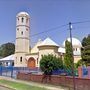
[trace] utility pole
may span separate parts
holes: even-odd
[[[72,52],[72,70],[73,82],[73,86],[74,90],[76,90],[75,85],[75,81],[74,68],[74,61],[73,52],[72,39],[72,26],[70,21],[69,24],[70,36],[71,46],[72,50],[71,54]]]

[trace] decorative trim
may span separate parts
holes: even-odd
[[[24,39],[31,40],[29,38],[25,37],[19,37],[15,39]]]
[[[20,17],[26,17],[27,18],[27,16],[30,20],[30,16],[26,15],[26,16],[24,15],[26,14],[20,16],[16,16],[16,18]]]
[[[14,53],[27,53],[29,52],[24,52],[21,51],[17,52]]]
[[[37,55],[39,53],[28,53],[25,55]]]
[[[30,26],[24,25],[18,25],[15,27],[24,26],[30,28]]]

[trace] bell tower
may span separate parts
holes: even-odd
[[[20,67],[26,67],[27,66],[25,56],[28,52],[29,54],[29,33],[30,29],[29,20],[30,18],[28,13],[26,12],[21,12],[17,14],[16,19],[16,37],[15,52],[15,63],[14,61],[15,66]]]

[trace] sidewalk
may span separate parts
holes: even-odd
[[[39,83],[28,81],[19,80],[8,77],[6,77],[0,76],[0,79],[3,79],[16,82],[23,83],[28,85],[41,87],[43,88],[43,87],[50,90],[69,90],[69,89],[61,87],[61,86],[50,85],[46,84]]]

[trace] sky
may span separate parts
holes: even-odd
[[[67,24],[70,22],[72,23],[77,22],[89,21],[89,22],[80,23],[74,24],[72,24],[72,36],[79,39],[81,42],[83,38],[89,34],[90,34],[90,5],[90,0],[0,0],[0,45],[9,42],[15,42],[16,34],[16,15],[20,12],[24,11],[28,13],[30,16],[30,35],[33,37],[30,37],[30,45],[34,45],[38,40],[38,39],[42,39],[43,40],[48,37],[49,37],[57,43],[57,44],[62,45],[63,41],[70,36],[69,35],[69,26]],[[31,35],[33,35],[44,31],[48,31],[48,32],[40,34],[33,36]],[[63,26],[61,25],[65,25],[67,26],[65,26],[61,28],[60,26]],[[60,28],[56,28],[59,27],[60,27]]]

